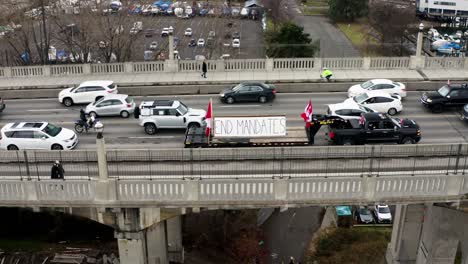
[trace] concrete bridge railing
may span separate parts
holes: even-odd
[[[237,71],[265,71],[269,72],[287,70],[319,70],[323,67],[328,67],[334,69],[374,70],[395,69],[438,68],[459,69],[468,68],[468,58],[448,57],[413,57],[370,57],[348,58],[295,58],[239,59],[217,60],[207,60],[208,71],[226,72]],[[7,67],[0,68],[0,78],[19,77],[55,76],[74,75],[130,74],[168,72],[199,72],[201,69],[201,62],[194,60],[179,60],[173,61],[168,60],[164,61],[140,62],[111,63],[95,64],[74,64],[31,66]]]
[[[301,204],[320,204],[325,205],[352,204],[382,202],[404,203],[432,202],[458,200],[468,192],[468,175],[429,175],[427,176],[395,176],[363,177],[355,176],[330,178],[316,177],[312,178],[260,179],[215,179],[173,180],[145,180],[73,181],[36,180],[22,181],[0,181],[0,206],[60,206],[81,207],[86,206],[127,207],[226,207],[232,208],[266,206],[293,206]]]

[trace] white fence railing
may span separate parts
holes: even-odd
[[[31,206],[63,205],[70,206],[111,205],[154,206],[180,207],[187,206],[208,206],[212,205],[246,207],[258,205],[268,205],[275,206],[287,204],[347,204],[359,202],[365,202],[369,203],[382,201],[403,202],[441,201],[461,199],[468,191],[467,185],[468,175],[430,175],[426,176],[396,176],[362,177],[356,176],[333,178],[319,178],[281,179],[277,178],[263,179],[222,179],[168,180],[134,180],[116,181],[112,180],[70,181],[55,180],[39,181],[35,180],[21,181],[0,181],[0,206],[7,206],[27,204]]]
[[[328,67],[332,69],[345,69],[368,70],[426,68],[431,69],[436,68],[459,69],[468,68],[468,58],[412,57],[362,57],[360,58],[315,58],[243,59],[211,60],[207,60],[208,71],[228,72],[235,71],[265,71],[269,72],[273,71],[292,70],[319,70],[324,67]],[[201,69],[201,61],[191,60],[182,60],[170,61],[141,62],[133,62],[101,64],[73,64],[34,66],[12,67],[6,67],[0,68],[0,78],[9,77],[61,76],[65,75],[122,74],[169,72],[199,72]]]

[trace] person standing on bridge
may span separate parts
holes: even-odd
[[[205,61],[206,60],[203,60],[202,65],[202,72],[201,76],[205,78],[206,78],[207,69],[207,65]]]
[[[324,67],[323,70],[322,75],[321,73],[321,78],[326,78],[327,82],[330,82],[331,80],[331,78],[333,75],[332,71],[327,68],[328,67]]]
[[[63,167],[58,160],[56,160],[52,167],[51,172],[51,179],[64,179],[64,175],[65,171],[64,171]]]

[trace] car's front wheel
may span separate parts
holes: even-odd
[[[145,133],[149,135],[153,135],[156,134],[157,130],[157,128],[155,124],[151,123],[148,123],[144,125],[145,131]]]
[[[401,144],[414,144],[415,142],[416,141],[412,138],[410,137],[406,137],[402,139]]]
[[[231,104],[234,103],[234,98],[232,97],[227,97],[225,101],[226,101],[227,104]]]
[[[73,100],[70,98],[64,98],[63,100],[63,104],[67,107],[69,107],[73,105]]]
[[[51,150],[63,150],[63,147],[61,145],[57,144],[53,144],[51,147]]]

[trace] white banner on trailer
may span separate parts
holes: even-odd
[[[214,117],[214,137],[225,137],[223,138],[232,137],[252,138],[259,137],[281,137],[286,136],[286,116],[263,116],[261,117]]]

